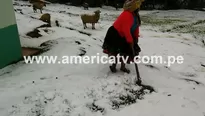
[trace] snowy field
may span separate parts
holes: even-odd
[[[140,11],[142,19],[142,25],[140,29],[140,36],[139,44],[142,50],[139,56],[148,55],[162,55],[165,59],[169,56],[184,56],[184,64],[174,64],[168,67],[164,64],[139,64],[139,68],[143,83],[154,88],[154,91],[133,84],[133,80],[136,76],[134,65],[127,65],[131,71],[131,75],[120,72],[113,74],[109,71],[108,64],[26,64],[22,61],[16,64],[11,65],[0,70],[0,116],[123,116],[127,115],[132,116],[205,116],[205,42],[203,27],[205,27],[205,12],[198,11],[178,10],[171,11]],[[44,8],[43,13],[51,13],[51,27],[38,28],[39,32],[42,36],[38,38],[30,38],[25,34],[40,26],[46,24],[39,20],[41,13],[34,13],[28,2],[14,1],[15,12],[20,35],[21,45],[25,47],[42,48],[49,47],[50,50],[40,55],[45,56],[50,56],[77,55],[82,54],[90,56],[100,53],[100,56],[104,56],[101,47],[106,32],[109,27],[121,12],[112,7],[92,8],[85,10],[81,7],[55,4],[49,4]],[[99,9],[101,12],[99,23],[96,24],[96,30],[92,30],[89,24],[87,29],[83,29],[80,17],[80,14],[92,12]],[[57,19],[61,27],[57,27],[55,23]]]

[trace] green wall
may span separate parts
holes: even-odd
[[[15,14],[14,12],[12,0],[0,0],[0,17],[1,15],[0,22],[0,58],[0,68],[2,68],[12,63],[16,62],[22,58],[21,49],[21,47],[19,37],[18,30],[15,18]]]

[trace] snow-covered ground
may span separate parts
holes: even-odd
[[[139,68],[143,83],[151,86],[155,89],[154,93],[139,86],[134,85],[132,80],[136,77],[135,69],[133,65],[128,65],[132,74],[124,74],[120,72],[113,74],[109,71],[108,64],[46,64],[25,64],[23,61],[0,70],[0,116],[103,116],[122,116],[126,115],[133,116],[205,116],[205,48],[203,42],[190,33],[165,32],[161,32],[157,26],[151,25],[143,25],[147,22],[143,21],[140,33],[141,37],[139,42],[142,49],[141,56],[146,55],[162,55],[165,59],[169,56],[175,56],[182,55],[185,60],[183,64],[174,64],[168,67],[164,64],[139,64]],[[122,11],[117,11],[113,8],[109,7],[97,8],[91,8],[88,10],[83,10],[83,8],[71,6],[55,4],[48,4],[43,13],[51,13],[51,19],[52,27],[39,28],[40,34],[44,36],[37,38],[30,38],[25,34],[46,23],[37,20],[41,15],[39,12],[34,14],[31,7],[27,6],[27,2],[18,2],[14,5],[20,36],[22,46],[39,48],[45,42],[53,47],[48,51],[40,55],[45,56],[56,56],[60,57],[66,55],[78,55],[82,52],[89,56],[98,54],[103,55],[101,47],[106,31],[120,13]],[[205,12],[180,10],[173,11],[141,11],[140,13],[142,16],[158,18],[179,18],[183,20],[188,20],[188,23],[193,23],[193,21],[204,20]],[[79,15],[83,13],[93,13],[96,9],[101,9],[101,17],[99,23],[96,24],[96,30],[92,30],[90,24],[88,29],[84,29],[80,19]],[[55,26],[55,20],[59,21],[61,27]],[[173,26],[171,24],[166,27]],[[181,23],[179,22],[173,25]],[[88,35],[82,33],[88,33]]]

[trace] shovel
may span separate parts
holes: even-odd
[[[152,86],[151,86],[143,84],[142,83],[142,82],[139,71],[137,63],[134,62],[137,76],[134,81],[135,84],[144,88],[145,89],[150,90],[151,93],[156,91],[155,90]],[[134,56],[136,56],[136,52],[134,48],[134,46],[132,46],[132,51]]]
[[[139,85],[143,84],[142,83],[139,71],[137,63],[134,62],[135,66],[136,74],[137,74],[137,78],[135,78],[134,82],[135,80],[135,84]],[[136,53],[134,49],[134,46],[132,46],[133,57],[134,56],[136,56]]]

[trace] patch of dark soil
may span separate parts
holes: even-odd
[[[22,47],[22,52],[23,56],[30,56],[38,54],[41,52],[41,49],[36,48]]]
[[[196,25],[205,23],[205,20],[200,20],[196,22],[191,25]]]
[[[15,2],[14,1],[13,6],[19,6],[21,5],[17,2]]]
[[[49,30],[45,29],[44,32],[48,33],[48,31]]]
[[[32,7],[30,6],[32,5],[23,4],[21,5],[20,6]]]
[[[203,64],[200,65],[203,67],[205,67],[205,65]]]
[[[204,84],[195,80],[189,79],[182,79],[188,82],[192,82],[198,85],[202,85]]]
[[[23,15],[24,13],[23,14],[22,9],[14,9],[14,11]]]
[[[178,29],[185,28],[189,25],[179,25],[173,28],[174,29]]]
[[[42,37],[42,35],[38,33],[41,32],[37,29],[39,28],[50,27],[52,26],[49,24],[44,24],[36,28],[32,31],[28,32],[26,35],[33,38],[37,38]],[[45,29],[44,32],[48,33],[47,32],[49,31]]]
[[[184,76],[189,77],[197,77],[197,74],[189,73],[180,73]]]
[[[59,11],[59,13],[68,14],[70,16],[81,16],[78,14],[74,14],[69,12],[63,11]]]
[[[21,13],[22,9],[15,9],[16,11],[20,11]]]
[[[117,100],[112,101],[112,108],[115,110],[119,109],[120,107],[130,105],[136,103],[137,99],[133,96],[129,95],[122,95],[124,96],[119,96],[119,99]]]
[[[45,109],[44,108],[46,104],[45,102],[43,103],[42,103],[39,101],[37,101],[34,106],[33,109],[32,107],[29,113],[29,114],[37,116],[44,116],[45,114]]]
[[[0,75],[1,76],[11,73],[13,71],[6,71],[8,72],[4,72],[1,74]]]
[[[145,66],[150,68],[153,69],[159,70],[160,69],[152,65],[148,64],[145,65]]]
[[[66,13],[66,11],[59,11],[59,13]]]
[[[80,52],[82,52],[78,55],[81,56],[83,56],[87,53],[86,52],[85,48],[80,48]]]
[[[37,29],[35,29],[32,31],[27,33],[26,35],[33,38],[37,38],[42,37],[42,35],[38,33],[41,32]]]
[[[168,30],[162,30],[163,33],[167,32],[171,32],[173,30],[169,29],[166,29]]]
[[[60,27],[59,21],[57,19],[55,22],[57,27]]]
[[[45,77],[41,77],[40,80],[44,80],[48,78]]]
[[[30,18],[40,20],[38,18],[31,16],[30,17]]]
[[[74,28],[68,27],[64,27],[67,29],[72,30],[76,30]]]
[[[87,107],[93,112],[99,112],[104,113],[105,111],[105,109],[97,105],[93,102],[92,104],[87,104]]]
[[[205,46],[205,40],[202,40],[203,45]]]
[[[154,88],[148,85],[143,85],[142,83],[141,87],[142,88],[138,90],[130,89],[131,88],[125,90],[129,93],[126,95],[121,95],[116,99],[110,102],[112,102],[112,108],[115,110],[119,109],[121,107],[133,104],[137,102],[137,100],[142,100],[144,95],[147,95],[145,94],[155,92]]]
[[[91,36],[91,34],[86,32],[81,31],[70,27],[65,27],[66,29],[78,31],[79,33],[89,36]]]
[[[149,85],[141,84],[140,86],[142,87],[141,91],[145,91],[146,90],[150,91],[150,93],[156,92],[154,88],[153,87]]]
[[[77,41],[74,42],[77,43],[79,45],[81,45],[81,42]]]
[[[170,70],[170,67],[166,66],[163,67],[167,69]]]
[[[46,42],[45,42],[40,45],[40,47],[44,48],[44,51],[47,51],[48,50],[53,46],[57,44],[58,44],[58,42],[54,40],[50,40]]]
[[[80,33],[85,35],[92,36],[90,35],[92,34],[88,33],[81,31],[77,31]]]
[[[184,42],[180,42],[189,46],[192,46],[189,44]]]
[[[51,27],[51,25],[49,24],[44,24],[36,28],[42,28],[47,27]]]

